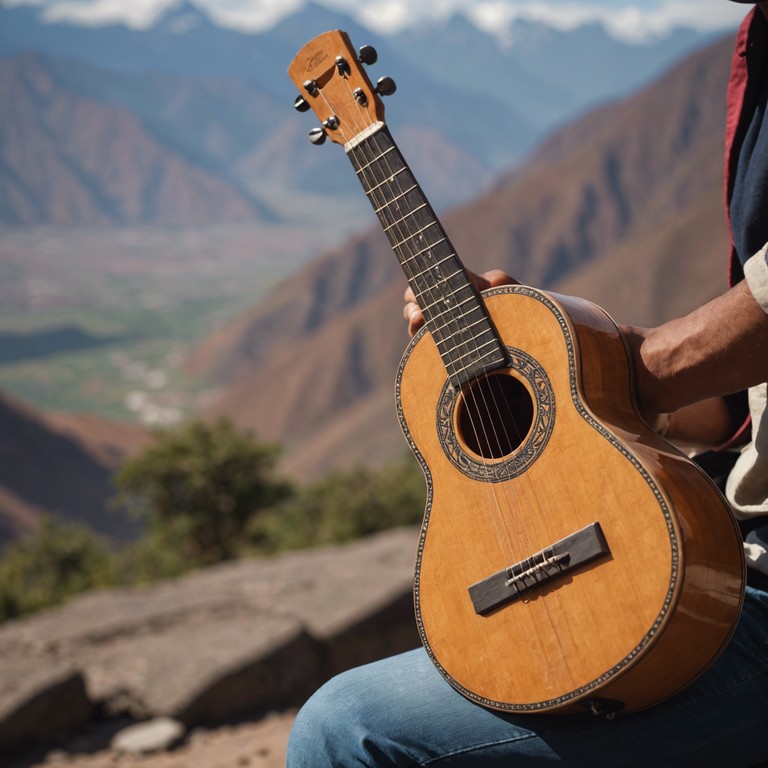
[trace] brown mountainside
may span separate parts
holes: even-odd
[[[724,288],[727,239],[722,203],[722,147],[724,128],[724,97],[732,41],[726,39],[692,56],[657,83],[626,100],[600,108],[550,138],[528,164],[501,180],[490,193],[444,217],[444,224],[467,267],[477,271],[499,266],[529,284],[576,294],[597,302],[624,322],[653,323],[686,311]],[[220,390],[211,411],[226,414],[265,437],[287,443],[286,466],[305,478],[336,465],[379,460],[405,450],[392,407],[393,378],[406,341],[400,307],[405,282],[380,230],[373,229],[310,265],[246,316],[203,343],[189,365]],[[339,155],[340,172],[351,172]]]
[[[87,525],[95,531],[115,540],[127,540],[138,533],[138,522],[126,518],[123,512],[107,510],[108,500],[116,493],[111,481],[112,474],[123,458],[149,442],[149,434],[138,426],[113,423],[90,414],[43,416],[13,398],[0,393],[0,548],[9,541],[34,528],[45,513]]]
[[[49,62],[31,53],[0,61],[0,203],[0,219],[13,224],[28,225],[43,223],[55,225],[154,224],[170,225],[259,220],[263,214],[249,198],[228,181],[194,165],[159,142],[130,110],[96,101],[59,85]]]

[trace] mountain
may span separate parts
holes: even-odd
[[[424,69],[438,80],[466,90],[482,93],[516,110],[524,110],[527,119],[538,135],[565,120],[571,119],[587,107],[632,92],[661,74],[686,55],[707,42],[707,37],[692,30],[676,29],[663,38],[652,43],[629,44],[612,37],[603,26],[595,23],[582,25],[568,31],[557,30],[542,23],[516,19],[505,33],[503,43],[479,30],[462,15],[453,15],[437,26],[409,28],[387,40],[394,51],[414,69]]]
[[[526,283],[578,294],[597,302],[625,322],[648,325],[685,312],[724,289],[727,239],[722,203],[722,144],[724,128],[724,95],[733,40],[724,39],[685,60],[665,77],[626,100],[601,107],[553,135],[525,165],[504,177],[487,194],[447,215],[443,223],[467,266],[477,271],[499,266]],[[210,412],[223,413],[267,438],[286,441],[286,466],[304,479],[332,467],[361,461],[375,462],[405,450],[392,406],[392,383],[406,339],[400,313],[405,283],[382,233],[376,228],[316,260],[249,313],[209,338],[189,361],[190,368],[219,390]]]
[[[56,66],[35,54],[26,54],[0,61],[0,100],[4,106],[0,114],[0,221],[16,225],[50,224],[55,226],[120,224],[125,225],[150,224],[173,225],[210,222],[256,220],[266,218],[268,212],[234,184],[211,170],[195,164],[157,139],[134,113],[120,106],[105,104],[75,91],[58,81]]]
[[[116,541],[125,541],[135,536],[139,530],[137,521],[129,519],[123,511],[108,511],[108,500],[116,493],[111,483],[112,474],[123,458],[149,442],[149,435],[138,426],[116,424],[88,414],[44,416],[15,399],[0,392],[0,547],[22,534],[33,530],[43,515],[51,515],[86,525],[96,532]]]
[[[162,34],[184,36],[193,35],[197,37],[208,35],[215,31],[215,26],[211,21],[208,15],[198,6],[186,0],[182,0],[182,2],[169,6],[153,26],[156,32]]]
[[[634,45],[617,41],[597,25],[564,32],[519,21],[509,30],[507,46],[458,15],[442,23],[392,36],[376,35],[345,15],[310,3],[265,32],[251,33],[220,27],[200,8],[189,1],[173,5],[146,30],[115,24],[96,28],[46,21],[43,8],[26,5],[0,6],[3,115],[0,136],[0,222],[15,225],[180,224],[284,218],[297,194],[311,196],[310,206],[334,198],[357,220],[364,210],[353,173],[340,171],[330,152],[310,146],[306,134],[316,121],[293,113],[294,89],[284,70],[303,43],[326,29],[345,28],[357,44],[376,45],[381,60],[370,76],[392,75],[400,87],[387,117],[437,209],[467,201],[487,188],[498,173],[520,162],[549,129],[572,118],[586,107],[628,92],[704,40],[700,34],[682,30],[652,44]]]
[[[113,73],[78,61],[48,58],[29,53],[0,60],[0,95],[4,106],[0,119],[0,222],[13,225],[91,226],[96,225],[190,225],[275,219],[274,205],[297,216],[292,201],[297,192],[319,198],[338,198],[359,218],[363,207],[354,173],[338,164],[332,152],[311,146],[306,135],[313,122],[296,114],[288,101],[281,105],[260,87],[245,79],[200,78],[156,73]],[[415,166],[435,191],[436,204],[443,206],[467,199],[487,186],[492,175],[489,156],[505,152],[504,141],[527,130],[502,106],[471,95],[464,100],[487,127],[495,117],[506,129],[491,140],[475,141],[479,129],[460,126],[446,131],[441,127],[457,98],[444,86],[423,87],[431,94],[425,101],[427,112],[414,108],[402,119],[404,143],[417,159]],[[463,185],[446,185],[445,169],[459,170]],[[403,103],[413,99],[414,83],[407,84]]]

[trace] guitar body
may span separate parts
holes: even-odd
[[[528,712],[631,711],[646,707],[679,691],[711,663],[731,637],[743,600],[744,566],[740,535],[724,498],[700,469],[643,424],[632,400],[631,371],[624,342],[615,324],[602,310],[583,300],[551,296],[523,286],[511,286],[484,293],[486,309],[510,355],[511,367],[491,374],[494,386],[470,382],[459,393],[450,383],[431,335],[423,330],[407,349],[396,380],[398,413],[407,441],[424,468],[429,491],[417,560],[414,595],[418,627],[427,652],[447,681],[470,699],[499,710]],[[585,529],[595,533],[582,564],[569,571],[566,567],[583,545],[568,538]],[[510,413],[490,424],[502,398],[511,403]],[[548,549],[561,540],[567,555],[551,558]],[[482,437],[501,428],[509,436],[499,441]]]

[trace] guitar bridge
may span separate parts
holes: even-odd
[[[468,591],[477,614],[484,615],[505,604],[521,599],[529,592],[557,578],[574,571],[596,560],[611,554],[599,523],[595,522],[525,559],[500,571],[469,587]]]

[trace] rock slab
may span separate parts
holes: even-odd
[[[418,646],[411,596],[417,531],[399,528],[347,545],[222,564],[152,587],[104,590],[81,596],[60,607],[0,626],[0,747],[19,750],[32,742],[51,742],[76,732],[95,715],[146,720],[169,718],[188,727],[219,722],[244,714],[298,706],[320,684],[343,669]]]

